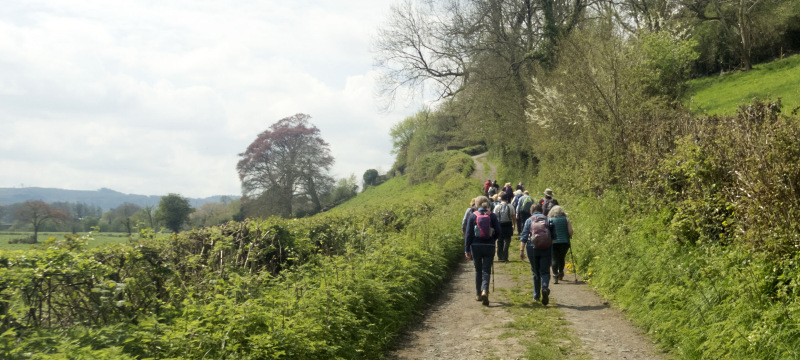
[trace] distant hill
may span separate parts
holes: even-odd
[[[51,188],[27,187],[25,188],[0,188],[0,205],[6,205],[33,200],[40,200],[47,203],[64,202],[83,203],[98,206],[104,211],[115,208],[124,203],[130,203],[142,206],[157,206],[162,195],[144,195],[126,194],[106,188],[95,190],[70,190]],[[199,207],[207,203],[220,202],[223,197],[235,199],[240,196],[226,195],[219,195],[205,198],[187,198],[193,207]]]

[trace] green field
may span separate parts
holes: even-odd
[[[756,97],[760,99],[769,99],[774,100],[780,97],[784,106],[784,112],[790,112],[794,108],[800,105],[800,61],[800,55],[794,55],[774,62],[756,65],[751,72],[738,72],[717,76],[712,76],[694,80],[690,82],[689,96],[685,104],[696,114],[715,114],[719,115],[732,114],[737,110],[739,105],[749,103]]]
[[[0,250],[28,250],[35,246],[39,246],[50,237],[63,238],[69,232],[43,232],[39,233],[38,238],[39,244],[9,244],[9,240],[33,236],[33,232],[15,231],[2,231],[0,234]],[[109,244],[124,243],[128,241],[128,233],[91,233],[92,240],[88,240],[88,247],[93,248]],[[87,233],[82,233],[78,235],[87,235]],[[135,233],[134,238],[139,237]],[[162,236],[168,236],[168,233]]]

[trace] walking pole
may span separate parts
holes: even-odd
[[[577,263],[574,257],[574,254],[572,250],[572,244],[570,244],[570,248],[569,249],[571,258],[572,258],[574,270],[575,278],[575,283],[578,283],[577,272]]]

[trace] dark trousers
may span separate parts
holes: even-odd
[[[511,240],[513,230],[513,226],[511,222],[506,223],[501,223],[501,232],[498,238],[496,246],[497,256],[498,260],[503,261],[508,261],[509,254],[508,252]]]
[[[490,245],[472,245],[471,249],[475,271],[475,276],[476,294],[481,296],[481,291],[486,291],[488,294],[490,279],[491,281],[491,271],[493,263],[495,251],[495,247]]]
[[[568,251],[570,247],[570,243],[554,243],[552,246],[553,251],[552,264],[552,268],[553,276],[556,276],[560,274],[563,274],[565,265],[565,259]]]
[[[548,289],[550,277],[549,266],[551,262],[552,247],[544,250],[540,250],[534,249],[531,241],[526,247],[528,257],[530,262],[533,279],[534,290],[533,295],[534,299],[538,300],[542,289]]]
[[[517,227],[517,231],[518,235],[521,235],[522,227],[523,229],[526,220],[531,217],[531,214],[527,212],[520,212],[518,215]]]

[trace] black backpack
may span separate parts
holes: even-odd
[[[542,205],[542,211],[543,215],[547,216],[549,212],[554,206],[558,204],[553,198],[544,198],[541,203]]]

